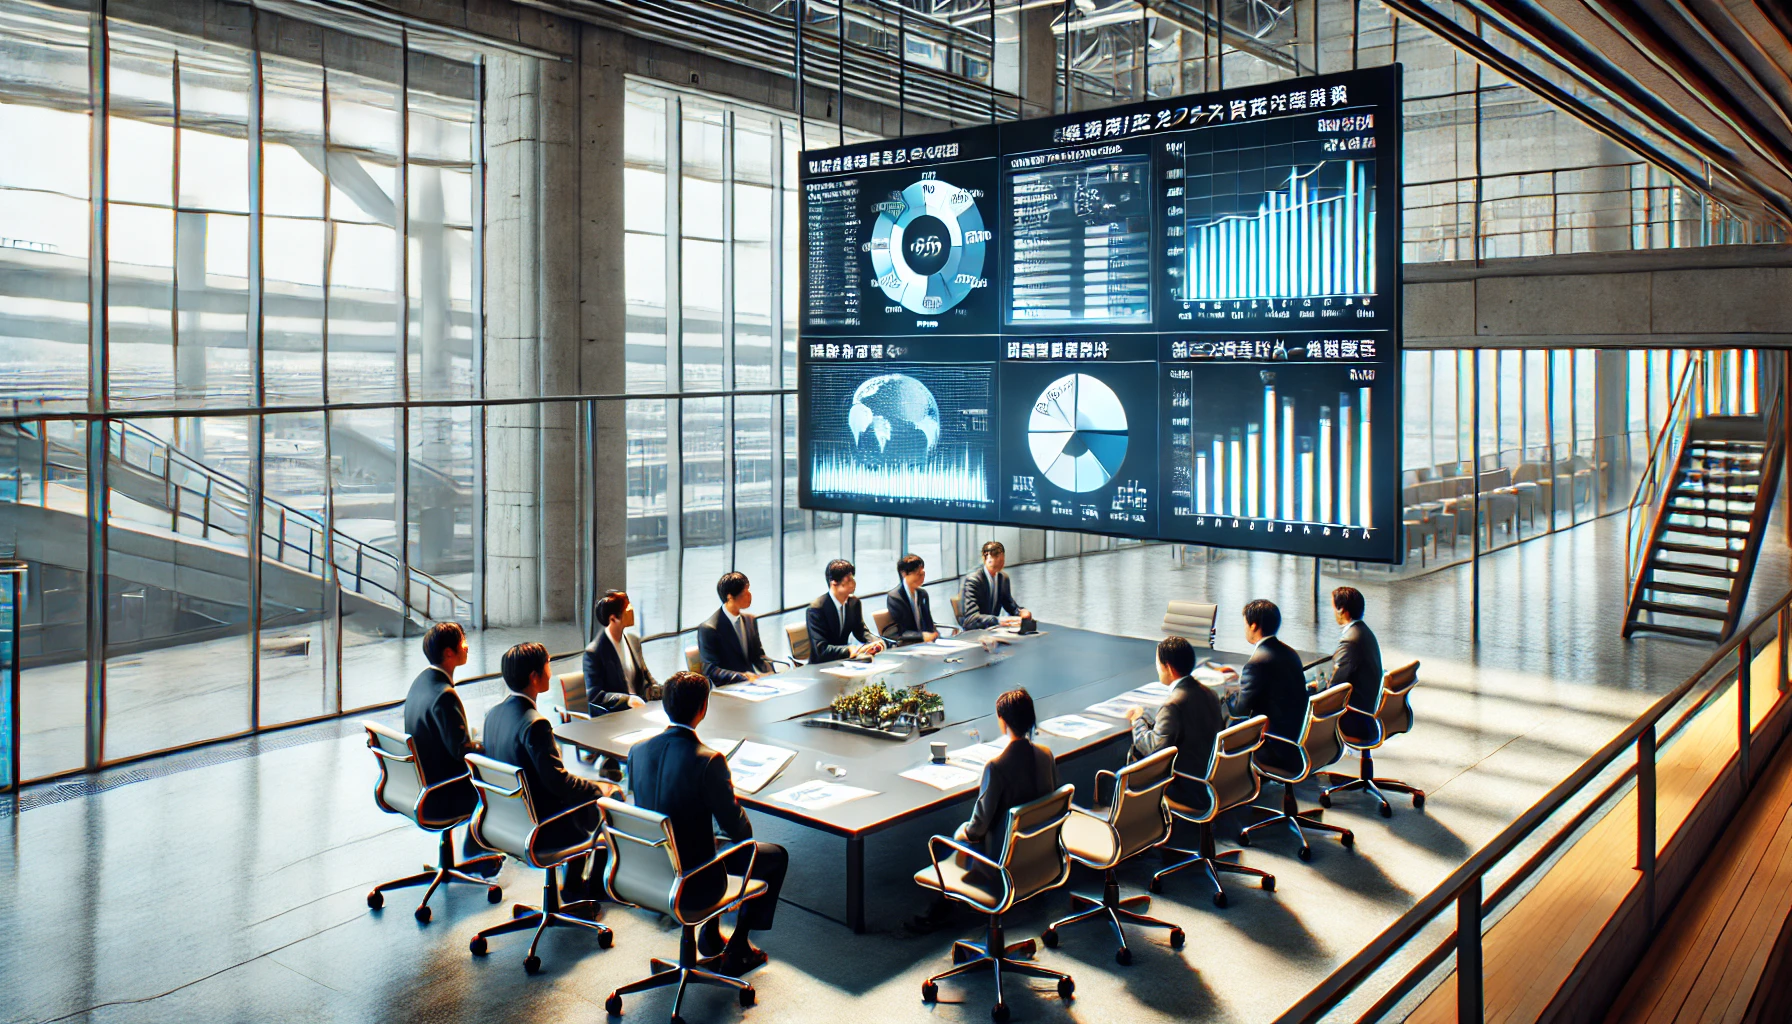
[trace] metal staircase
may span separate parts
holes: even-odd
[[[396,554],[324,525],[313,515],[263,496],[260,552],[265,564],[278,563],[281,569],[325,579],[333,561],[333,580],[349,605],[360,599],[400,613],[418,626],[449,618],[470,619],[472,606],[445,582],[418,569],[402,565]],[[247,483],[190,456],[129,421],[109,422],[106,481],[114,492],[168,520],[156,525],[191,542],[205,544],[220,536],[239,540],[249,534],[251,499]],[[0,425],[0,430],[18,431],[17,444],[36,447],[45,485],[37,490],[38,503],[53,508],[51,481],[85,478],[87,454],[73,439],[60,437],[37,422]]]
[[[1762,411],[1750,392],[1722,379],[1734,370],[1713,364],[1714,355],[1702,354],[1691,358],[1677,386],[1674,402],[1630,507],[1626,565],[1631,585],[1623,636],[1646,632],[1706,641],[1723,641],[1738,627],[1778,487],[1784,448],[1780,411],[1783,401],[1783,377]]]

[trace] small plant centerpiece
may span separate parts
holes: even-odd
[[[901,739],[935,731],[942,727],[944,719],[944,698],[920,685],[892,690],[881,680],[841,694],[833,699],[826,714],[809,719],[808,724]]]

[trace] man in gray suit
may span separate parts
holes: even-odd
[[[1023,619],[1031,618],[1031,612],[1019,606],[1014,597],[1009,579],[1005,573],[1005,547],[998,541],[990,540],[981,547],[983,569],[964,576],[961,586],[960,605],[958,620],[960,627],[966,629],[981,629],[999,626],[1020,626]]]
[[[1196,664],[1195,650],[1186,638],[1171,635],[1157,644],[1156,663],[1159,681],[1171,688],[1162,706],[1154,710],[1134,707],[1127,712],[1134,739],[1128,761],[1141,759],[1172,745],[1178,749],[1173,764],[1177,772],[1198,777],[1205,774],[1218,732],[1224,727],[1224,716],[1219,700],[1209,689],[1191,676]],[[1189,805],[1198,805],[1203,799],[1200,793],[1189,792],[1190,785],[1177,777],[1170,786],[1170,798]]]
[[[1333,656],[1330,684],[1349,683],[1352,687],[1349,699],[1351,711],[1341,723],[1345,734],[1355,736],[1374,735],[1373,725],[1363,721],[1362,716],[1374,717],[1383,673],[1383,665],[1377,638],[1363,620],[1366,604],[1363,596],[1356,588],[1341,586],[1332,591],[1335,619],[1342,628],[1339,642]]]
[[[587,694],[593,705],[592,714],[599,714],[600,693],[632,695],[644,701],[660,700],[662,688],[647,666],[639,638],[624,631],[635,624],[635,612],[626,592],[611,590],[598,602],[596,610],[600,631],[584,651],[583,666]],[[605,701],[603,711],[610,709]]]
[[[482,752],[482,746],[472,735],[465,708],[454,686],[453,673],[468,662],[469,653],[463,628],[456,622],[446,621],[433,624],[423,636],[423,653],[430,664],[413,680],[404,705],[404,729],[412,738],[424,780],[429,786],[469,773],[464,754]],[[468,779],[436,791],[431,797],[432,807],[445,818],[471,814],[477,803],[477,790]],[[473,840],[470,827],[462,843],[463,856],[469,859],[489,854]],[[475,867],[474,871],[487,877],[497,874],[500,861]]]

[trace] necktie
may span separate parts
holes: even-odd
[[[736,629],[743,655],[748,655],[748,647],[746,633],[744,623],[744,616],[735,618]]]

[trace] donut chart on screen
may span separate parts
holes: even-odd
[[[1028,426],[1028,441],[1035,464],[1049,482],[1067,491],[1082,493],[1101,488],[1120,471],[1128,448],[1128,419],[1119,398],[1108,385],[1090,374],[1076,373],[1059,378],[1043,390],[1033,407]]]
[[[925,315],[938,314],[954,308],[982,283],[986,244],[990,238],[972,192],[938,179],[926,179],[909,184],[900,194],[900,200],[884,205],[873,227],[869,249],[878,287],[890,300],[915,313]]]

